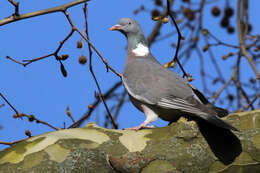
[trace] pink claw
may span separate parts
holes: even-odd
[[[156,127],[153,125],[146,125],[148,124],[144,122],[138,126],[128,128],[124,128],[124,130],[139,130],[145,128],[151,129]]]

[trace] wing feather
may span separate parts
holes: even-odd
[[[159,106],[166,109],[175,109],[188,113],[195,115],[219,127],[232,130],[236,130],[237,132],[237,129],[227,123],[218,117],[216,112],[214,111],[206,111],[207,109],[204,105],[199,102],[194,98],[183,99],[175,97],[171,97],[167,98],[163,98],[156,104]]]
[[[185,112],[189,113],[203,116],[207,116],[208,114],[209,113],[202,111],[199,107],[198,109],[198,104],[194,103],[191,103],[186,100],[179,98],[175,97],[171,97],[169,98],[163,98],[157,103],[159,107],[160,106],[163,107],[167,109],[176,109]]]

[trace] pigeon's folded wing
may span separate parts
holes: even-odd
[[[166,98],[161,98],[161,100],[156,104],[159,106],[166,109],[176,109],[184,112],[185,113],[186,113],[197,116],[213,124],[222,128],[229,129],[237,131],[237,129],[227,123],[218,117],[215,111],[211,111],[213,110],[207,108],[205,105],[198,103],[196,99],[192,98],[183,99],[172,96],[170,96]]]
[[[186,100],[179,98],[171,96],[166,98],[161,98],[161,99],[157,104],[157,105],[166,109],[174,109],[179,110],[186,113],[194,114],[202,116],[207,116],[208,114],[208,113],[200,109],[200,105],[197,103],[196,102],[192,103]],[[191,100],[190,98],[189,100]]]

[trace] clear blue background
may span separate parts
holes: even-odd
[[[0,90],[14,106],[18,111],[28,114],[34,114],[37,118],[48,122],[56,127],[62,128],[64,121],[67,126],[71,124],[71,120],[66,116],[66,108],[68,104],[73,116],[77,121],[87,110],[87,106],[95,100],[94,93],[97,89],[88,68],[88,64],[83,66],[78,63],[78,57],[83,53],[88,56],[87,49],[80,50],[76,48],[76,43],[80,38],[76,32],[65,44],[60,53],[63,54],[69,54],[69,59],[64,62],[68,75],[67,79],[62,76],[59,68],[59,64],[54,57],[50,57],[27,66],[26,68],[11,61],[4,57],[8,55],[18,60],[36,58],[50,53],[56,49],[59,43],[67,34],[71,29],[65,17],[62,13],[53,13],[16,22],[0,27]],[[89,32],[91,41],[107,60],[110,65],[120,72],[122,72],[125,61],[126,49],[126,41],[122,34],[109,31],[109,28],[116,23],[122,17],[132,17],[139,21],[143,29],[146,36],[152,31],[155,22],[151,20],[149,13],[145,12],[133,16],[133,11],[138,8],[143,4],[151,10],[154,6],[153,1],[135,0],[98,0],[93,0],[88,4],[89,14]],[[48,127],[40,124],[28,122],[26,119],[22,120],[12,118],[14,111],[7,105],[0,109],[0,124],[4,127],[0,131],[0,141],[12,141],[25,138],[24,130],[30,129],[32,135],[36,135],[53,130]],[[213,21],[209,11],[214,4],[213,2],[205,7],[203,15],[203,27],[208,28],[217,37],[228,43],[234,44],[238,43],[237,33],[230,35],[224,30],[219,27],[219,18]],[[94,70],[101,87],[103,93],[120,79],[111,72],[107,73],[105,67],[96,54],[94,52],[93,61]],[[145,117],[136,108],[127,102],[122,109],[118,120],[120,128],[135,126],[141,123]],[[172,57],[174,51],[169,44],[177,41],[177,34],[169,38],[152,45],[151,50],[156,58],[162,63],[169,61]],[[26,13],[52,7],[63,4],[71,1],[67,0],[60,1],[48,0],[20,0],[20,13]],[[226,61],[222,61],[221,57],[229,52],[228,48],[218,47],[213,49],[218,62],[227,81],[232,73],[231,67],[234,65],[233,57]],[[199,61],[196,53],[193,53],[191,58],[185,66],[186,72],[191,73],[195,80],[191,83],[202,90],[199,69]],[[249,8],[250,21],[253,25],[253,34],[259,34],[260,27],[259,20],[259,0],[250,0],[250,10]],[[82,30],[83,28],[83,21],[82,5],[79,5],[69,10],[75,24]],[[101,104],[88,121],[97,121],[98,125],[103,125],[105,112],[103,104]],[[14,8],[6,1],[0,1],[0,20],[12,14]],[[245,79],[254,75],[245,60],[242,60],[243,69],[241,77]],[[212,75],[216,74],[212,65],[207,58],[208,54],[204,52],[204,57],[206,65],[206,71],[210,71]],[[168,23],[163,26],[162,33],[168,33],[175,29]],[[161,126],[168,124],[160,120],[153,124]],[[209,86],[214,90],[220,90],[221,84],[214,86]],[[178,7],[180,1],[176,1],[173,10]],[[225,1],[223,0],[218,3],[223,8]],[[232,16],[232,24],[235,25],[235,16]],[[184,31],[182,35],[187,36],[188,33]],[[7,147],[0,144],[0,149]],[[0,104],[5,102],[0,98]],[[198,47],[204,47],[203,43]],[[114,102],[109,102],[110,106]],[[122,86],[119,91],[123,90]],[[177,67],[177,72],[180,72]]]

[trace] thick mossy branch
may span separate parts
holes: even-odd
[[[13,173],[34,172],[41,173],[52,172],[95,173],[99,172],[106,173],[172,173],[232,173],[236,172],[245,173],[255,173],[260,172],[260,110],[232,114],[225,118],[225,120],[240,130],[239,132],[232,132],[213,127],[205,123],[185,122],[180,121],[167,127],[152,129],[146,129],[138,131],[120,130],[105,129],[100,127],[93,123],[89,123],[84,128],[80,128],[61,130],[30,138],[11,147],[0,152],[0,173]]]

